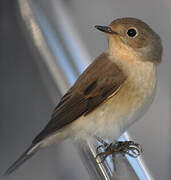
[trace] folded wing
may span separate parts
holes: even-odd
[[[64,95],[59,103],[52,113],[51,119],[43,130],[33,141],[34,144],[40,141],[54,133],[66,125],[70,123],[79,117],[83,115],[85,116],[90,113],[98,106],[102,103],[111,95],[116,92],[123,83],[126,78],[120,68],[113,62],[109,59],[108,59],[108,54],[104,53],[98,57],[82,74],[75,83],[71,89]]]

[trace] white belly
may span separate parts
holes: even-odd
[[[90,115],[85,117],[84,116],[79,118],[79,119],[70,125],[69,130],[73,129],[73,131],[76,135],[76,139],[81,137],[82,135],[85,136],[85,132],[92,136],[93,135],[99,136],[99,137],[111,139],[111,140],[118,139],[121,134],[128,129],[131,124],[142,117],[148,109],[152,102],[153,101],[155,92],[153,92],[153,93],[148,99],[148,100],[140,105],[135,106],[131,104],[129,105],[131,106],[126,112],[121,106],[123,106],[118,104],[118,105],[112,104],[114,105],[108,104],[104,104]],[[120,105],[120,107],[122,109],[118,109]]]
[[[156,87],[156,65],[150,64],[151,66],[148,65],[148,68],[146,68],[146,73],[145,73],[137,68],[137,71],[130,75],[130,79],[121,87],[117,94],[112,97],[105,102],[99,107],[87,116],[83,116],[71,124],[69,129],[74,131],[77,134],[76,137],[77,138],[86,132],[91,135],[95,135],[94,134],[103,138],[107,138],[112,140],[116,139],[125,131],[126,131],[131,124],[138,119],[141,118],[148,109],[154,99]]]

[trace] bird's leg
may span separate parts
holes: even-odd
[[[142,153],[142,149],[140,145],[132,141],[118,141],[115,143],[111,143],[109,144],[105,142],[106,141],[100,139],[100,141],[103,145],[97,147],[97,153],[96,160],[99,156],[101,160],[102,159],[100,163],[104,161],[106,158],[108,156],[112,154],[121,153],[122,155],[126,155],[126,154],[132,157],[136,158]],[[102,146],[104,150],[103,152],[99,152],[99,148],[102,148]]]
[[[97,136],[94,137],[103,145],[100,147],[104,147],[108,146],[108,143],[101,138]]]
[[[101,148],[105,149],[110,145],[108,143],[101,138],[97,136],[94,136],[98,141],[99,142],[102,144],[100,145],[96,148],[96,153],[99,154],[100,147]]]

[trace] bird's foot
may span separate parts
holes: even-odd
[[[109,143],[111,144],[106,143],[103,139],[101,142],[101,140],[99,141],[103,144],[102,145],[98,146],[96,150],[97,153],[96,158],[96,159],[99,158],[101,159],[100,163],[102,163],[108,156],[112,154],[121,153],[123,155],[128,155],[134,158],[136,158],[143,152],[141,146],[138,144],[132,141],[118,141],[115,143]],[[102,147],[103,148],[103,152],[99,151]]]
[[[105,150],[110,144],[109,144],[101,138],[100,137],[96,137],[96,139],[102,144],[100,145],[96,148],[96,153],[99,154],[101,148]]]

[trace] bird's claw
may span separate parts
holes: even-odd
[[[123,155],[128,155],[134,158],[136,158],[143,152],[141,146],[138,144],[132,141],[119,141],[115,143],[107,144],[106,141],[104,146],[104,144],[97,147],[96,150],[97,154],[96,156],[96,160],[98,157],[102,160],[98,163],[102,163],[108,156],[112,154],[121,153]],[[99,152],[100,147],[101,148],[103,148],[103,152]]]

